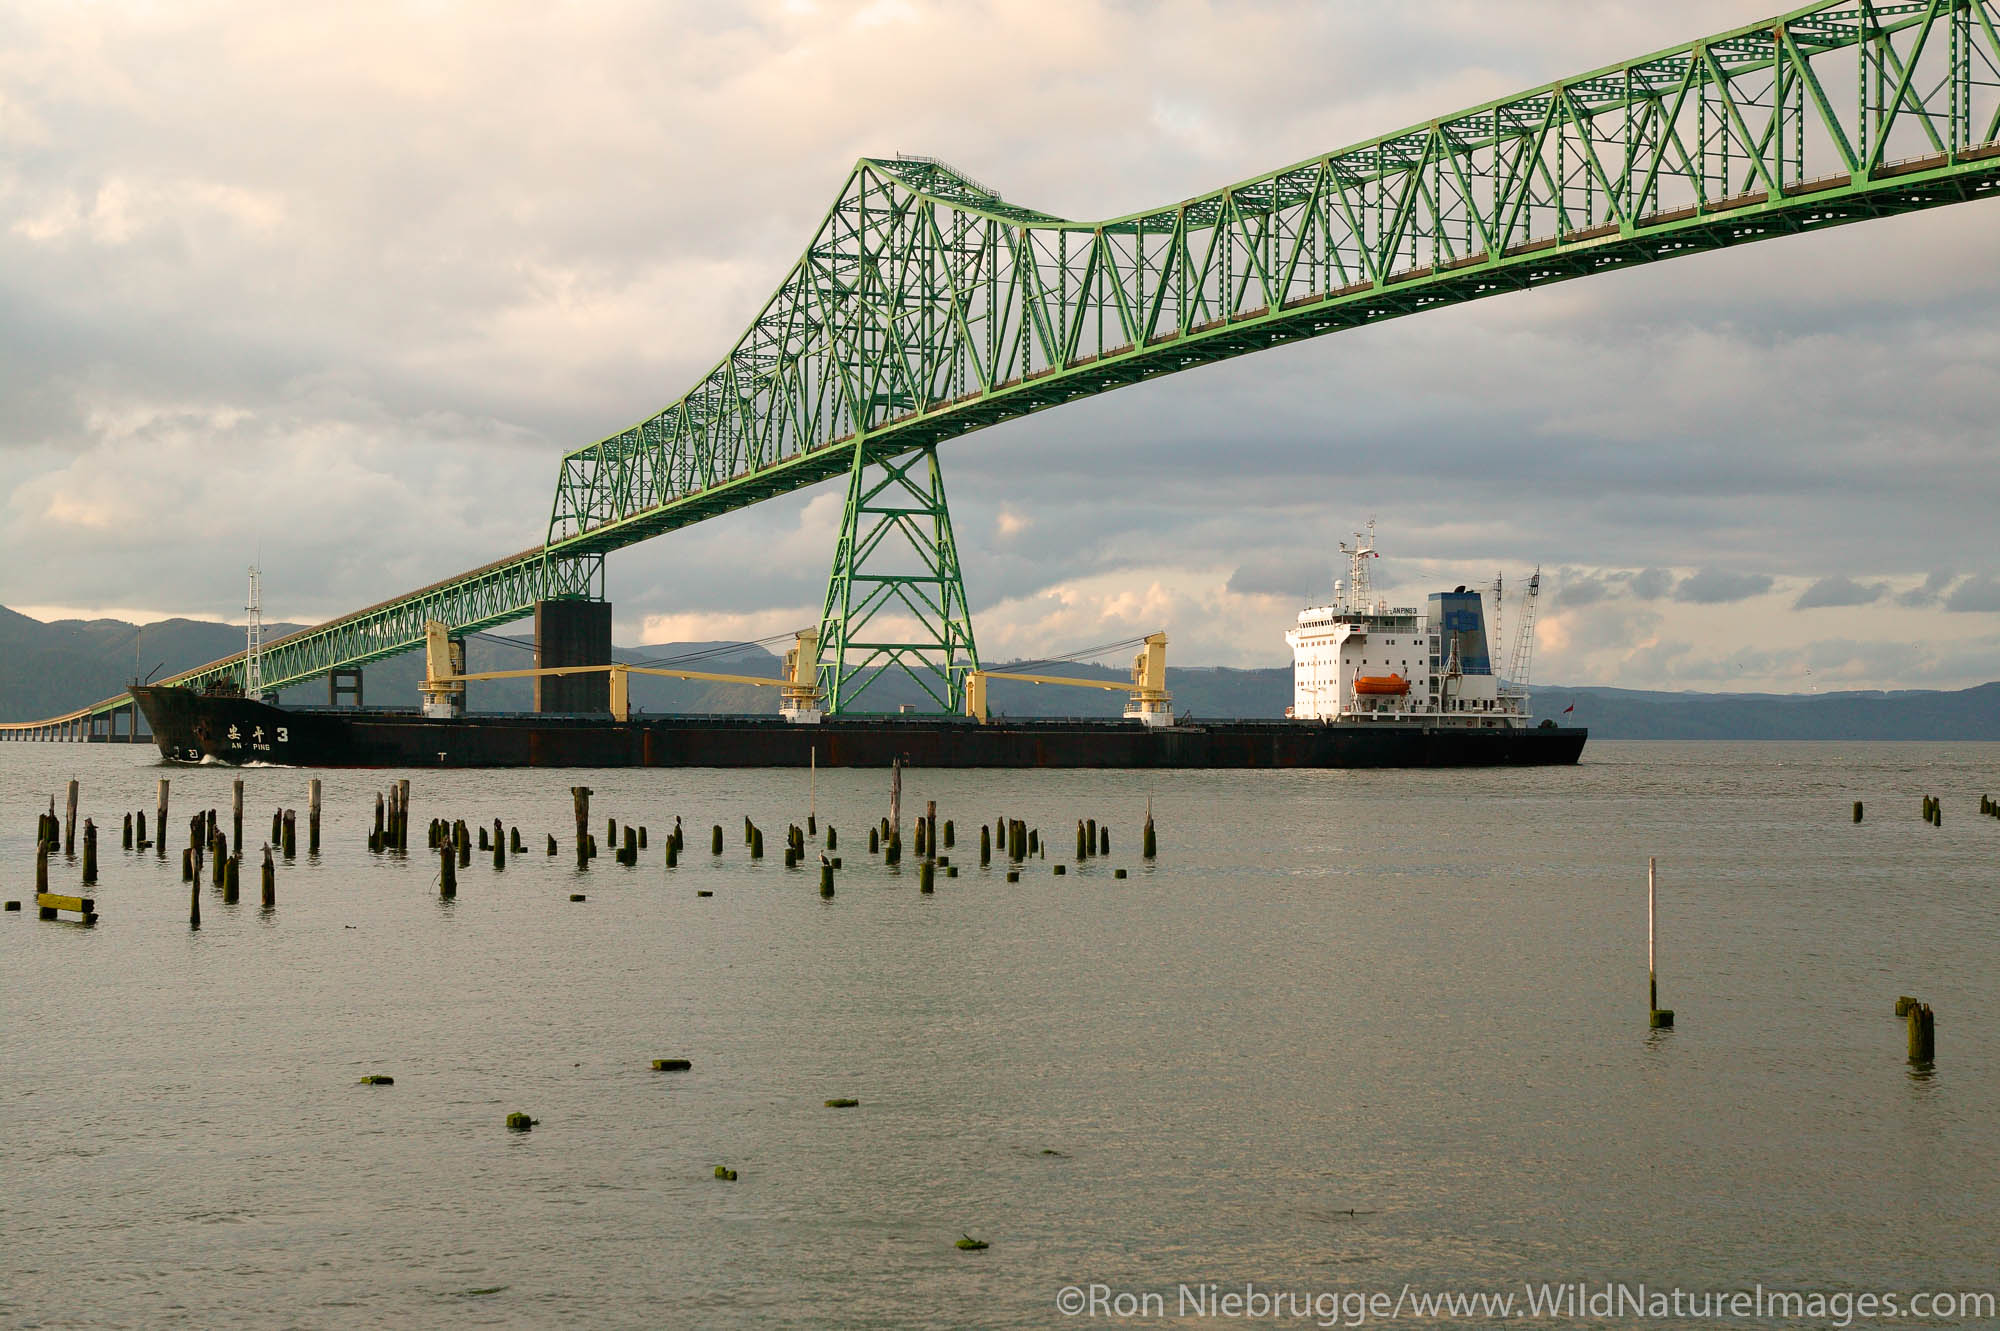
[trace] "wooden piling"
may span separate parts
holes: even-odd
[[[886,841],[900,841],[900,811],[902,788],[902,760],[899,756],[892,759],[892,772],[889,828],[884,835]]]
[[[929,859],[925,859],[920,862],[919,884],[921,893],[929,894],[934,892],[934,862]]]
[[[1142,836],[1142,857],[1150,861],[1156,857],[1156,841],[1155,828],[1149,798]]]
[[[122,840],[122,849],[131,850],[134,844],[133,827],[133,814],[127,811],[123,817]]]
[[[191,849],[184,852],[184,879],[190,883],[190,909],[189,922],[191,928],[198,929],[201,925],[200,896],[200,885],[193,870]]]
[[[624,830],[624,844],[621,854],[621,862],[630,867],[636,866],[640,846],[636,829],[628,824]]]
[[[373,831],[370,842],[371,850],[381,850],[385,844],[386,824],[384,795],[379,790],[375,795]]]
[[[1863,822],[1863,802],[1859,800],[1853,801],[1852,812],[1852,821],[1857,824]]]
[[[182,864],[182,882],[195,883],[196,877],[193,857],[194,853],[192,849],[183,849]]]
[[[980,865],[985,866],[990,863],[991,855],[991,830],[986,824],[980,824]]]
[[[136,848],[142,850],[149,846],[148,830],[145,811],[142,809],[137,811],[135,816],[136,832]]]
[[[218,864],[223,870],[223,897],[225,904],[234,904],[239,900],[240,888],[240,852],[223,859],[218,859]]]
[[[166,833],[169,805],[169,793],[170,783],[168,778],[160,777],[157,783],[155,826],[157,830],[156,857],[163,858],[166,850]]]
[[[281,831],[282,856],[288,861],[294,859],[296,854],[296,810],[288,809],[284,812]]]
[[[408,829],[410,817],[410,779],[404,778],[397,782],[399,816],[397,842],[398,849],[408,851]]]
[[[591,790],[583,786],[573,786],[571,790],[573,798],[575,825],[575,838],[577,862],[580,868],[587,866],[588,852],[589,802]]]
[[[225,886],[230,844],[226,835],[218,831],[214,836],[211,849],[213,860],[213,879],[212,886]]]
[[[830,824],[825,836],[825,849],[829,851],[836,850],[838,845],[837,830]]]
[[[240,776],[232,779],[232,814],[231,845],[240,847],[243,842],[244,781]]]
[[[558,843],[553,834],[546,834],[547,839],[546,844],[546,854],[551,857],[556,856],[559,851]]]
[[[261,881],[261,904],[265,909],[273,908],[276,902],[275,883],[275,870],[271,847],[267,845],[262,848]]]
[[[1934,1016],[1928,1003],[1917,1003],[1909,1009],[1906,1016],[1908,1061],[1919,1066],[1934,1063],[1935,1047]]]
[[[924,845],[919,853],[935,856],[938,849],[938,831],[935,800],[927,800],[926,804]]]
[[[308,801],[308,856],[316,857],[320,853],[321,778],[314,777],[309,780]]]
[[[1657,880],[1656,857],[1648,857],[1648,953],[1650,1025],[1652,1029],[1666,1029],[1674,1026],[1674,1010],[1660,1008],[1657,999],[1657,961],[1656,952]]]
[[[1110,836],[1107,823],[1098,827],[1098,844],[1096,853],[1101,856],[1110,854]]]
[[[719,857],[723,852],[723,831],[720,824],[714,824],[712,828],[712,854]]]
[[[669,836],[665,844],[665,867],[671,869],[677,867],[679,844],[677,837]]]
[[[492,865],[495,870],[504,870],[506,862],[506,845],[501,820],[495,818],[492,831]]]
[[[37,896],[45,894],[49,891],[48,870],[48,858],[51,848],[48,842],[45,840],[38,843],[35,873],[35,888]]]
[[[885,863],[892,865],[900,864],[901,848],[900,836],[892,829],[890,836],[885,848]]]
[[[282,838],[282,831],[284,811],[281,807],[274,810],[272,818],[272,828],[270,842],[274,845],[279,844]]]
[[[835,896],[834,871],[831,861],[822,854],[820,862],[819,893],[823,900]]]
[[[75,852],[75,836],[79,799],[79,780],[72,778],[67,785],[67,799],[63,827],[63,852],[66,857],[73,857]]]
[[[518,855],[524,853],[521,834],[517,826],[508,828],[509,849],[511,854]]]
[[[455,849],[451,841],[447,840],[440,843],[440,893],[443,898],[456,898],[456,862]]]
[[[96,831],[93,820],[86,818],[83,823],[83,854],[81,880],[86,885],[96,884],[97,879],[97,842]]]
[[[880,838],[876,828],[871,827],[869,831],[868,849],[870,854],[880,853]]]
[[[750,855],[752,859],[761,859],[763,855],[763,836],[761,830],[753,826],[751,830]]]

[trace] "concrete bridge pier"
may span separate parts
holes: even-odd
[[[603,600],[564,599],[539,601],[535,608],[535,667],[540,668],[580,665],[601,665],[611,663],[611,604]],[[536,676],[534,709],[538,712],[607,712],[610,708],[610,681],[607,672],[595,672],[571,676]]]

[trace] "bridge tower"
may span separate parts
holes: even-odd
[[[940,714],[963,712],[966,676],[979,665],[960,563],[935,447],[931,445],[899,458],[869,460],[863,442],[856,441],[843,515],[819,627],[819,683],[829,714],[860,711],[863,694],[886,679],[905,678],[915,683]]]

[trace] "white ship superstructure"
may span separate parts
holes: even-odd
[[[1332,602],[1303,609],[1285,639],[1294,649],[1294,701],[1289,714],[1297,719],[1363,723],[1420,722],[1433,725],[1519,728],[1529,723],[1525,668],[1532,640],[1534,601],[1539,589],[1539,572],[1530,580],[1512,681],[1503,682],[1494,665],[1482,595],[1463,586],[1430,595],[1427,613],[1414,606],[1393,606],[1370,591],[1369,564],[1378,557],[1372,519],[1366,532],[1340,547],[1348,562],[1347,579],[1335,582]]]

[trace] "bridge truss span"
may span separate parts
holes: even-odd
[[[1836,1],[1542,87],[1157,209],[1097,222],[1076,222],[1012,205],[932,159],[865,159],[857,164],[800,259],[732,351],[686,395],[649,419],[563,458],[548,536],[550,547],[604,551],[848,471],[855,451],[889,457],[1068,400],[1299,338],[1608,269],[1989,195],[2000,163],[2000,0]]]

